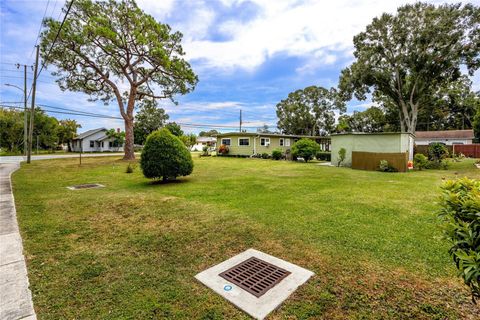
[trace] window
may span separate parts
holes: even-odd
[[[279,144],[280,146],[284,146],[284,139],[282,138],[279,139]]]
[[[96,142],[92,140],[88,141],[90,142],[90,148],[94,148],[94,143]]]
[[[290,139],[285,139],[285,146],[289,147],[290,145]]]
[[[241,146],[249,146],[249,138],[239,138],[238,141],[238,145]]]
[[[260,141],[260,145],[263,146],[269,146],[270,144],[270,138],[261,138]]]
[[[224,145],[229,145],[227,146],[231,145],[231,139],[229,138],[225,138],[221,140],[221,144]]]

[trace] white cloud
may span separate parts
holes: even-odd
[[[291,56],[304,56],[319,55],[319,62],[310,61],[310,65],[316,67],[334,62],[335,58],[333,54],[326,51],[337,50],[341,56],[344,51],[351,55],[353,36],[362,31],[373,18],[384,12],[395,12],[397,7],[403,4],[414,2],[414,0],[369,0],[353,2],[349,0],[326,1],[314,0],[301,1],[295,0],[252,0],[259,8],[259,14],[252,20],[245,22],[229,19],[219,23],[215,26],[220,34],[228,35],[228,41],[215,41],[193,37],[184,42],[184,47],[188,58],[192,60],[198,60],[203,67],[230,70],[237,67],[247,70],[253,70],[264,62],[267,58],[279,53],[284,53]],[[243,2],[232,0],[222,0],[223,5],[230,6]],[[211,20],[206,19],[205,25],[210,25]],[[203,27],[199,26],[200,34]]]

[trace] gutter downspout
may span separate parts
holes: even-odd
[[[257,154],[256,149],[256,144],[257,138],[261,137],[258,135],[254,137],[254,143],[253,147],[254,155],[255,155]]]

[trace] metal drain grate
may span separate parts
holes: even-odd
[[[104,187],[104,185],[98,184],[82,184],[80,185],[76,185],[68,187],[67,188],[71,190],[87,189],[94,188],[100,188]]]
[[[252,257],[219,274],[219,276],[231,282],[257,297],[260,297],[290,274],[290,272],[260,259]]]

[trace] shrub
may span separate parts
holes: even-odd
[[[311,161],[320,149],[320,145],[318,144],[314,141],[310,139],[304,138],[303,138],[294,143],[292,147],[292,155],[296,158],[300,157],[304,159],[307,163],[310,159]]]
[[[271,154],[272,159],[277,160],[279,160],[283,158],[283,153],[281,149],[274,149],[272,152],[272,156]]]
[[[345,159],[346,157],[346,150],[345,148],[341,148],[338,152],[338,161],[337,165],[339,168]]]
[[[428,156],[429,160],[434,161],[439,163],[440,162],[447,157],[448,157],[448,150],[444,144],[438,143],[433,143],[429,145],[428,150]]]
[[[381,160],[379,166],[379,171],[386,172],[398,172],[398,170],[389,164],[387,160]]]
[[[439,215],[444,222],[444,235],[449,241],[451,245],[449,252],[458,270],[466,285],[471,288],[473,302],[480,297],[480,214],[480,181],[465,178],[453,181],[446,181],[442,187],[442,196],[440,200],[441,209]]]
[[[269,159],[270,157],[271,156],[267,153],[262,153],[261,156],[262,159]]]
[[[174,179],[179,176],[186,176],[192,173],[193,169],[193,161],[190,153],[181,140],[175,136],[167,129],[164,128],[150,134],[147,138],[145,145],[142,151],[140,163],[144,176],[148,178],[160,179],[161,177],[165,181],[170,179]]]
[[[325,152],[319,151],[321,152],[317,152],[316,157],[317,160],[327,161],[331,161],[331,153],[329,152]]]
[[[426,168],[429,169],[440,169],[447,170],[449,166],[449,164],[447,160],[445,159],[438,162],[436,161],[428,161]]]
[[[218,150],[218,154],[223,155],[225,155],[229,153],[229,147],[226,145],[223,144],[219,146]]]
[[[202,151],[203,151],[201,155],[204,156],[209,156],[209,147],[207,146],[203,146]]]
[[[127,167],[125,172],[128,173],[133,173],[136,168],[136,164],[129,163]]]
[[[418,169],[418,170],[422,170],[428,167],[428,160],[426,156],[422,154],[419,153],[414,156],[414,167]]]

